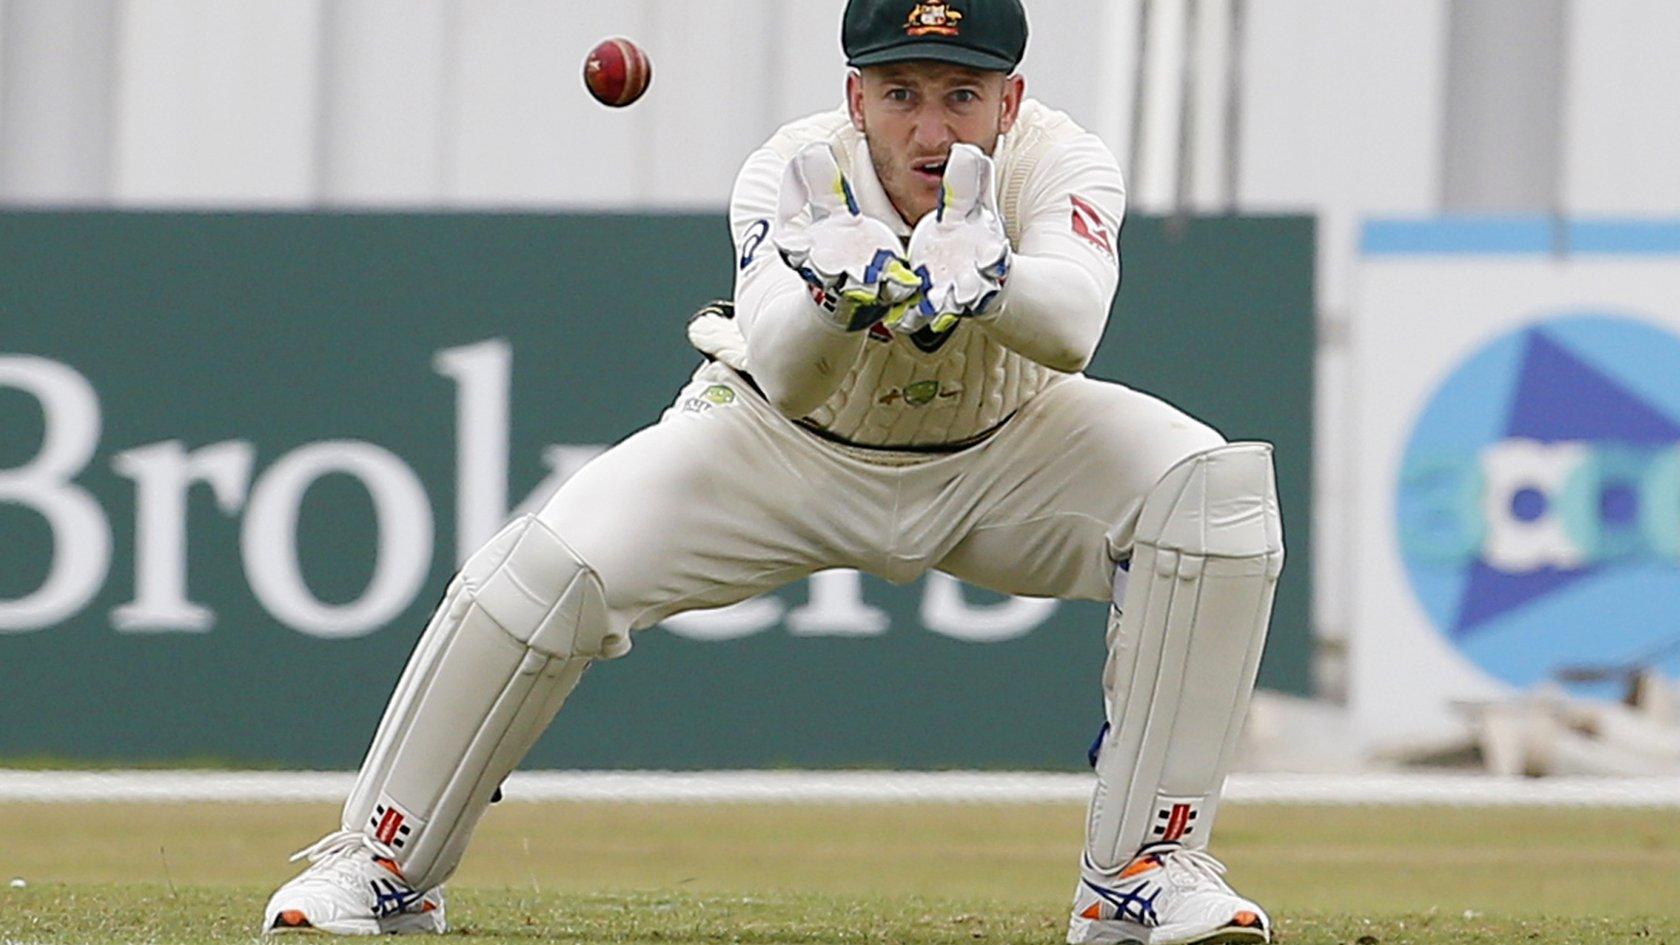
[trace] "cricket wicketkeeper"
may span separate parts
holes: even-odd
[[[737,270],[733,301],[704,308],[688,331],[706,360],[664,416],[584,467],[536,515],[517,518],[468,560],[449,588],[402,674],[344,810],[341,828],[305,852],[311,865],[271,897],[263,927],[350,933],[443,931],[443,889],[497,789],[548,725],[591,661],[626,655],[633,633],[680,612],[737,602],[827,568],[852,568],[904,583],[935,569],[1001,593],[1112,602],[1104,680],[1108,721],[1094,758],[1097,776],[1068,935],[1069,943],[1269,941],[1268,915],[1223,882],[1224,867],[1205,850],[1256,674],[1284,551],[1269,444],[1231,442],[1161,399],[1081,375],[1102,335],[1118,285],[1124,182],[1112,153],[1065,115],[1028,99],[1017,68],[1028,40],[1021,0],[851,0],[845,12],[846,107],[788,124],[745,160],[729,204]]]

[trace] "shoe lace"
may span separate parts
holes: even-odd
[[[1222,888],[1226,885],[1222,877],[1228,870],[1222,862],[1204,850],[1181,848],[1161,852],[1156,855],[1169,877],[1177,883],[1194,887],[1214,885]]]
[[[340,829],[325,836],[310,846],[296,852],[290,858],[291,863],[305,859],[312,864],[322,864],[325,868],[350,863],[352,855],[362,852],[368,853],[375,857],[395,861],[395,853],[387,845],[380,843],[358,830],[344,830]]]

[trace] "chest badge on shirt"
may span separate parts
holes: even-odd
[[[943,0],[932,0],[932,2],[923,2],[917,3],[907,19],[906,31],[909,36],[939,35],[954,36],[959,34],[958,24],[965,14],[950,9],[948,3]]]
[[[682,409],[685,413],[696,414],[703,414],[717,407],[724,407],[735,403],[737,399],[735,391],[727,385],[712,384],[697,396],[691,397],[684,401]]]
[[[922,407],[939,400],[948,400],[960,396],[962,391],[956,388],[944,389],[938,380],[926,380],[909,384],[902,388],[895,388],[880,395],[877,399],[877,403],[884,406],[892,406],[901,401],[910,407]]]
[[[1072,206],[1072,229],[1075,234],[1095,246],[1111,259],[1116,259],[1112,232],[1095,206],[1088,201],[1076,195],[1069,195]]]

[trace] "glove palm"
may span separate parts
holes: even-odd
[[[785,263],[811,286],[813,296],[832,322],[848,331],[862,330],[881,320],[892,321],[913,305],[922,284],[903,258],[899,239],[886,224],[862,214],[829,145],[815,142],[796,154],[785,171],[779,199],[778,224],[774,241]]]
[[[1013,255],[996,199],[994,162],[972,144],[953,145],[944,174],[939,206],[918,223],[909,242],[910,264],[922,281],[923,299],[894,326],[909,332],[929,325],[936,333],[950,330],[960,318],[986,314],[994,305],[1007,280]]]

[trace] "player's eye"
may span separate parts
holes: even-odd
[[[886,96],[890,101],[901,103],[907,103],[911,101],[913,97],[913,93],[908,88],[892,88],[887,91]]]
[[[959,104],[972,104],[980,100],[979,93],[973,89],[958,89],[950,92],[950,98],[952,102]]]

